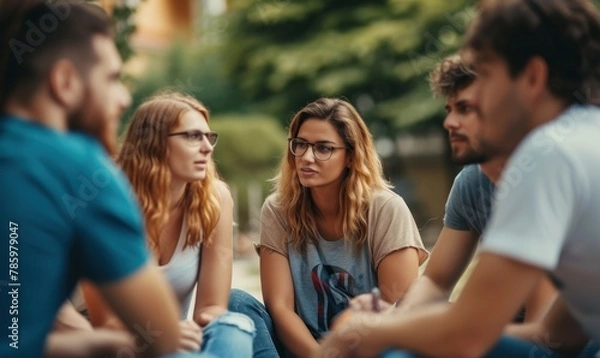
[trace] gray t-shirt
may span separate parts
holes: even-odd
[[[495,186],[481,170],[479,165],[466,165],[456,177],[446,203],[444,221],[444,226],[454,230],[471,231],[481,235],[491,214],[491,207]]]
[[[410,212],[403,199],[392,191],[383,189],[374,192],[368,215],[368,234],[367,243],[357,250],[348,240],[326,241],[318,236],[316,247],[312,242],[308,245],[306,254],[302,254],[294,250],[289,242],[286,221],[277,204],[276,196],[272,195],[266,199],[261,212],[261,245],[277,252],[287,257],[293,282],[296,312],[303,320],[315,338],[319,338],[328,331],[335,316],[348,307],[349,300],[359,294],[368,292],[378,284],[376,271],[381,260],[390,253],[408,247],[418,248],[421,263],[429,256],[423,245],[418,229]]]
[[[294,282],[296,312],[302,317],[315,339],[327,332],[333,319],[342,311],[348,307],[350,299],[377,286],[377,274],[373,266],[368,247],[364,244],[360,250],[354,250],[346,240],[328,241],[318,237],[318,245],[309,244],[306,255],[297,254],[289,255],[289,263]],[[288,252],[292,252],[291,244],[288,244]]]
[[[482,171],[479,165],[473,164],[464,167],[455,179],[446,203],[444,222],[445,227],[456,230],[473,232],[481,236],[491,215],[491,210],[495,186]],[[513,322],[523,322],[525,315],[525,310],[523,307],[514,318]]]
[[[509,160],[496,193],[493,211],[482,245],[482,251],[495,253],[549,271],[555,279],[560,291],[573,316],[593,340],[600,341],[600,147],[598,143],[600,136],[600,109],[596,107],[573,106],[555,120],[537,129],[526,137]]]

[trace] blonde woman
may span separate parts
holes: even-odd
[[[372,137],[364,121],[350,103],[340,99],[322,98],[306,106],[293,117],[289,130],[288,145],[275,180],[275,192],[266,199],[261,212],[260,257],[262,291],[267,311],[243,292],[235,291],[231,309],[246,313],[254,319],[257,326],[257,337],[255,341],[255,356],[273,356],[278,347],[281,354],[302,357],[310,356],[318,347],[318,340],[328,331],[337,315],[348,307],[349,300],[378,286],[383,299],[394,302],[401,297],[418,274],[418,267],[428,257],[413,218],[403,199],[391,190],[391,185],[383,178],[382,165],[376,153]]]
[[[203,351],[220,357],[231,356],[240,357],[251,356],[254,328],[251,320],[241,314],[226,312],[230,292],[232,269],[232,258],[233,202],[228,188],[218,177],[212,155],[218,135],[209,129],[209,114],[206,108],[193,98],[177,93],[171,93],[150,98],[137,109],[129,123],[117,161],[131,182],[144,214],[148,243],[158,264],[171,286],[181,306],[181,330],[180,349],[186,351]],[[106,315],[87,296],[91,317],[98,325],[106,322]],[[195,302],[191,302],[195,288],[196,292]],[[189,313],[193,314],[191,320],[186,319]]]

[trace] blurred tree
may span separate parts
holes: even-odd
[[[115,42],[118,50],[122,58],[123,62],[127,61],[134,53],[130,40],[136,29],[135,22],[133,21],[133,17],[139,5],[143,0],[118,0],[109,3],[98,0],[85,0],[86,2],[97,5],[102,7],[110,13],[112,22],[113,22],[115,31]]]
[[[248,226],[252,225],[250,210],[257,214],[265,195],[271,191],[272,185],[268,180],[273,177],[281,156],[287,147],[286,134],[272,117],[263,115],[252,115],[226,114],[224,115],[216,115],[211,122],[211,128],[219,133],[219,141],[214,153],[215,160],[219,171],[230,186],[234,188],[238,195],[236,199],[237,211],[239,215],[239,228],[243,231],[255,229]],[[256,207],[250,208],[249,204],[250,188],[258,186],[261,196],[257,202],[251,203]]]
[[[354,103],[369,122],[375,136],[385,133],[391,134],[403,128],[440,116],[442,106],[432,101],[425,76],[441,58],[457,49],[462,35],[474,13],[469,0],[375,0],[371,1],[345,0],[307,0],[300,2],[288,0],[232,0],[228,15],[227,68],[234,81],[249,99],[260,102],[264,109],[287,123],[289,112],[297,109],[320,96],[344,96]]]
[[[139,2],[134,3],[126,1],[118,1],[114,8],[112,16],[115,27],[115,41],[118,49],[124,62],[133,56],[134,52],[133,48],[131,46],[130,37],[135,32],[136,28],[133,18],[139,4]]]

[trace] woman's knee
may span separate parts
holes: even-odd
[[[242,290],[235,288],[231,290],[229,300],[228,309],[233,312],[241,312],[243,313],[249,309],[257,309],[257,307],[264,307],[255,297],[248,293]]]
[[[214,323],[220,325],[224,325],[233,327],[250,334],[254,335],[256,329],[253,320],[247,316],[243,314],[234,312],[227,312],[217,318]]]

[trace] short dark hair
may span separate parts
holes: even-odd
[[[428,76],[430,87],[435,97],[451,97],[456,95],[461,90],[473,83],[477,76],[472,65],[464,60],[462,56],[458,54],[454,54],[443,59]]]
[[[490,56],[498,56],[506,62],[511,76],[518,76],[533,57],[538,56],[544,59],[548,67],[548,88],[553,95],[569,103],[587,103],[597,99],[600,81],[600,15],[590,0],[483,0],[479,13],[467,34],[463,48],[475,55],[475,61],[481,61]]]
[[[70,58],[82,74],[86,75],[88,69],[98,58],[93,48],[92,39],[95,35],[113,36],[110,19],[100,7],[71,0],[46,1],[38,0],[1,0],[0,8],[0,108],[4,107],[6,100],[12,96],[25,94],[34,90],[39,86],[57,60],[64,58]]]

